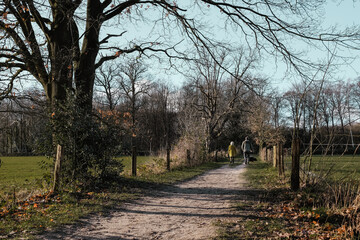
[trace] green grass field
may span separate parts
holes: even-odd
[[[39,179],[41,179],[45,173],[50,173],[52,169],[43,169],[40,164],[43,160],[49,163],[52,161],[45,157],[39,156],[33,156],[29,157],[1,157],[2,165],[0,168],[0,193],[11,191],[16,187],[16,190],[23,189],[31,190],[40,187],[39,183]],[[354,156],[313,156],[312,169],[313,172],[321,174],[326,172],[331,168],[330,176],[337,179],[351,176],[360,180],[360,156]],[[150,162],[154,162],[154,160],[158,158],[151,156],[137,156],[137,165],[138,169]],[[131,173],[131,156],[117,157],[124,165],[124,173]],[[289,156],[286,160],[287,169],[291,169],[291,160]],[[301,164],[304,165],[304,158],[301,158]]]
[[[323,175],[329,171],[329,175],[328,176],[334,179],[340,179],[348,177],[355,179],[360,179],[360,156],[347,155],[341,156],[338,155],[334,156],[321,156],[317,155],[312,157],[311,172]],[[287,157],[285,161],[286,167],[287,169],[291,169],[291,157]],[[304,166],[308,164],[309,160],[305,161],[305,157],[301,157],[300,162],[303,169],[304,169]]]
[[[132,160],[131,156],[123,156],[121,157],[117,157],[116,159],[122,162],[124,166],[124,172],[128,172],[131,171],[132,165]],[[150,156],[138,156],[137,159],[137,167],[139,167],[145,165],[147,163],[151,162],[156,157]]]
[[[40,166],[42,166],[41,162],[51,163],[52,160],[42,156],[23,156],[19,157],[17,156],[15,157],[0,157],[2,161],[2,165],[0,167],[0,196],[5,193],[9,193],[15,191],[26,189],[29,191],[41,188],[41,180],[45,174],[50,174],[53,170],[50,168],[45,169]],[[116,158],[124,164],[124,173],[131,173],[131,158],[132,157],[128,156]],[[138,168],[142,166],[151,161],[153,161],[154,157],[144,156],[138,156],[137,159],[137,166]]]
[[[50,173],[50,169],[45,169],[41,167],[41,162],[44,161],[48,163],[52,162],[48,158],[40,156],[28,156],[26,157],[0,157],[2,161],[2,165],[0,167],[0,193],[11,191],[15,188],[17,190],[22,189],[26,189],[30,190],[35,189],[40,187],[39,179],[43,177],[45,173]]]

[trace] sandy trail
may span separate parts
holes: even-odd
[[[245,181],[242,176],[245,169],[245,165],[239,165],[235,167],[226,166],[208,172],[189,181],[175,185],[156,190],[149,196],[130,203],[123,204],[120,208],[113,211],[107,216],[96,215],[82,220],[80,224],[65,228],[60,231],[45,234],[40,238],[45,239],[98,239],[106,240],[125,239],[123,240],[134,239],[145,240],[152,239],[174,239],[178,240],[211,239],[216,233],[216,228],[213,223],[219,220],[224,220],[238,217],[231,210],[231,201],[241,198],[241,193],[244,188]]]

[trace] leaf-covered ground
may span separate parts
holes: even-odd
[[[351,227],[351,216],[356,216],[357,209],[352,208],[332,209],[332,210],[321,207],[315,207],[314,200],[306,191],[295,193],[290,191],[287,181],[282,181],[277,177],[275,169],[268,165],[263,163],[254,163],[248,167],[247,176],[251,186],[244,201],[237,202],[233,207],[234,212],[242,213],[240,218],[236,221],[226,222],[218,222],[219,232],[219,236],[215,239],[219,240],[248,239],[349,239],[360,239],[356,230]],[[256,186],[258,190],[254,190],[253,186]],[[316,196],[315,192],[312,196]]]
[[[218,239],[304,239],[355,239],[356,237],[349,232],[346,226],[342,224],[342,216],[338,215],[330,215],[317,209],[302,210],[290,203],[273,204],[269,203],[250,202],[246,202],[235,207],[234,211],[245,211],[248,216],[240,218],[235,222],[227,222],[217,224],[221,229]],[[330,218],[335,218],[332,222]]]

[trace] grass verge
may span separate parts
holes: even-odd
[[[58,196],[52,197],[46,194],[40,194],[33,196],[26,200],[9,203],[0,209],[0,239],[35,239],[38,234],[46,230],[50,230],[58,228],[65,224],[71,224],[91,213],[101,212],[105,212],[119,206],[123,202],[141,197],[148,189],[161,187],[164,184],[171,184],[190,179],[207,171],[213,169],[223,166],[227,162],[223,161],[214,163],[206,163],[196,167],[176,169],[171,171],[156,175],[152,174],[146,174],[139,177],[122,177],[116,181],[108,184],[108,186],[95,192],[64,192]]]
[[[246,177],[249,182],[249,188],[247,192],[249,200],[236,202],[233,206],[233,210],[241,215],[247,217],[241,217],[235,221],[227,222],[217,222],[218,232],[218,236],[214,239],[218,240],[251,239],[359,239],[359,236],[354,233],[345,222],[346,217],[344,213],[350,209],[329,209],[316,205],[314,199],[317,193],[310,193],[310,189],[304,189],[300,192],[291,192],[289,189],[289,183],[282,178],[278,178],[276,169],[264,162],[254,162],[249,165],[246,172]],[[285,179],[289,179],[288,175]]]

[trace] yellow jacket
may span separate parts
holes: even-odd
[[[236,154],[236,149],[234,145],[229,145],[228,151],[229,157],[234,157]]]

